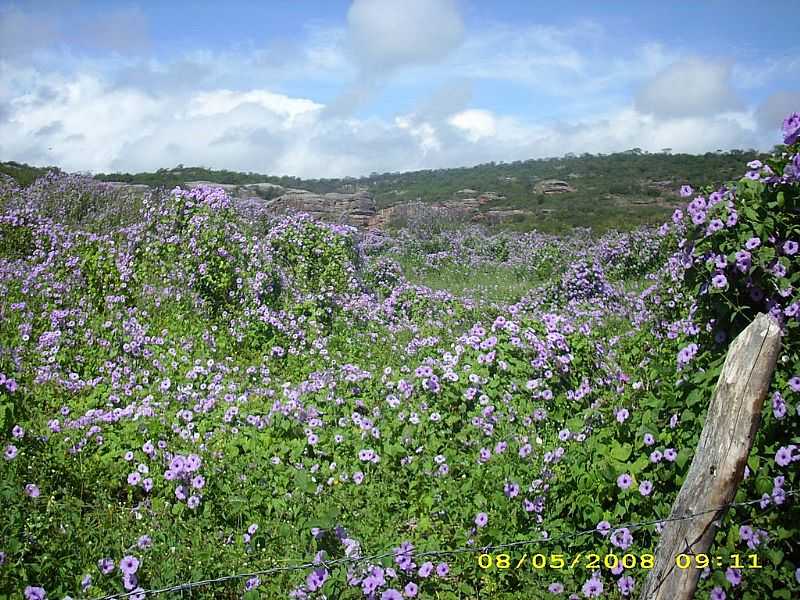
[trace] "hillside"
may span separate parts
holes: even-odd
[[[701,185],[729,178],[740,171],[742,162],[756,157],[757,152],[737,150],[699,155],[662,153],[650,154],[634,149],[607,155],[567,155],[557,158],[482,164],[477,166],[401,173],[373,173],[369,177],[332,179],[308,179],[179,166],[154,172],[95,174],[96,179],[171,188],[189,181],[208,181],[224,184],[272,183],[287,188],[298,188],[319,193],[367,190],[374,196],[378,209],[413,201],[433,203],[457,199],[461,190],[472,192],[474,197],[487,194],[480,206],[480,211],[503,210],[521,210],[525,213],[510,213],[503,227],[524,230],[536,229],[555,232],[574,227],[591,227],[602,230],[660,223],[678,203],[677,189],[689,179]],[[537,184],[550,180],[566,182],[573,191],[551,194],[537,193]]]
[[[679,205],[678,188],[689,179],[702,185],[732,177],[745,161],[758,156],[757,152],[737,150],[699,155],[662,153],[651,154],[635,149],[607,155],[572,155],[556,158],[482,164],[477,166],[398,173],[374,173],[365,178],[311,179],[182,166],[150,172],[94,174],[96,180],[171,189],[189,182],[201,181],[240,186],[265,183],[280,187],[250,187],[255,195],[269,201],[287,190],[307,190],[316,194],[367,192],[374,198],[377,210],[415,203],[446,205],[448,211],[463,214],[466,206],[473,219],[504,229],[558,233],[577,227],[590,227],[599,232],[661,223]],[[25,186],[54,167],[43,168],[12,162],[0,163],[0,170]],[[396,226],[405,225],[409,210],[387,211]]]

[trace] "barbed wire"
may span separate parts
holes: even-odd
[[[346,564],[356,564],[364,562],[376,562],[386,558],[413,554],[414,558],[454,556],[471,553],[487,553],[493,551],[533,545],[547,545],[599,532],[595,528],[563,534],[555,537],[542,537],[538,539],[517,541],[478,547],[474,546],[445,550],[435,550],[416,552],[412,550],[398,551],[393,550],[365,556],[313,561],[284,566],[278,566],[255,571],[183,583],[157,589],[129,591],[101,597],[97,600],[117,600],[133,596],[140,597],[154,596],[171,592],[182,592],[200,587],[280,573],[324,567],[328,569]],[[671,522],[689,520],[726,509],[763,503],[764,498],[738,502],[734,502],[714,507],[709,507],[701,511],[689,514],[647,521],[625,523],[609,529],[609,534],[623,529],[634,530],[656,525],[661,525]],[[784,492],[785,497],[796,495],[800,490],[789,490]]]

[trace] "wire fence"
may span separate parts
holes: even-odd
[[[197,588],[275,574],[324,567],[328,569],[347,564],[374,563],[383,559],[411,554],[416,558],[427,557],[435,557],[439,558],[466,554],[487,553],[498,550],[509,549],[535,545],[547,545],[599,532],[596,528],[567,533],[553,537],[546,536],[538,539],[522,540],[499,544],[476,547],[471,546],[447,550],[413,551],[386,551],[372,555],[306,562],[283,566],[278,566],[260,570],[183,583],[156,589],[130,591],[104,596],[97,600],[115,600],[132,597],[141,598],[176,592],[182,593]],[[715,507],[710,507],[695,513],[646,521],[625,523],[609,529],[609,533],[623,529],[634,530],[652,526],[662,525],[671,522],[689,520],[712,513],[717,513],[732,508],[763,503],[763,498],[740,502],[735,502]],[[788,490],[783,494],[787,497],[796,495],[800,490]],[[776,505],[770,503],[770,507],[764,509],[765,512]]]

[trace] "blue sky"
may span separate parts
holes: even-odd
[[[699,152],[733,148],[769,148],[779,141],[778,128],[785,113],[800,109],[800,51],[786,3],[709,0],[690,2],[527,2],[462,0],[244,1],[214,2],[123,2],[78,1],[0,2],[0,159],[58,165],[73,171],[139,171],[183,164],[309,177],[328,177],[466,165],[589,152],[611,152],[634,148]]]

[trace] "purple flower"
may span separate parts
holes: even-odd
[[[306,584],[309,590],[313,592],[320,589],[328,578],[328,571],[323,568],[318,568],[311,572],[306,579]]]
[[[795,143],[800,137],[800,113],[796,112],[793,112],[785,118],[782,125],[784,140],[784,144],[791,145]]]
[[[18,453],[18,449],[14,445],[10,444],[5,447],[4,454],[4,458],[9,461],[14,459]]]
[[[562,594],[564,591],[564,587],[562,583],[558,582],[552,582],[548,587],[548,592],[555,595]]]
[[[800,376],[796,375],[789,379],[788,384],[791,389],[796,392],[800,392]]]
[[[691,186],[687,185],[682,185],[680,189],[680,193],[681,197],[687,197],[691,196],[693,192],[693,188]]]
[[[633,543],[633,536],[628,528],[622,528],[614,531],[610,538],[612,544],[624,550],[631,546]]]
[[[675,461],[677,457],[677,453],[675,449],[673,448],[669,448],[664,451],[664,458],[670,462],[674,462]]]
[[[726,571],[725,575],[727,580],[735,587],[741,583],[742,579],[741,570],[729,567]]]
[[[447,576],[449,572],[449,567],[446,563],[442,562],[437,565],[436,570],[436,574],[441,578],[443,578]]]
[[[645,445],[650,446],[651,446],[655,443],[655,439],[653,435],[649,433],[645,433],[643,437],[643,441]]]
[[[633,592],[635,584],[634,579],[630,576],[626,575],[619,579],[617,583],[621,593],[625,596],[629,595]]]
[[[481,528],[486,526],[488,522],[488,515],[484,512],[480,512],[476,516],[474,521],[477,527]]]
[[[714,287],[719,289],[724,288],[728,285],[728,281],[726,277],[723,273],[717,273],[712,279],[712,284]]]
[[[418,571],[418,575],[422,578],[426,578],[430,576],[434,569],[434,566],[432,562],[428,561],[421,565]]]
[[[648,496],[652,492],[653,486],[652,482],[648,481],[649,480],[645,480],[640,483],[639,488],[640,494],[643,496]]]
[[[745,244],[745,248],[748,250],[753,250],[757,248],[761,245],[761,241],[760,238],[756,237],[751,237],[753,238],[748,239],[746,243]]]
[[[726,594],[722,588],[716,585],[712,590],[710,596],[711,600],[726,600]]]
[[[357,484],[355,485],[360,485],[363,481],[364,480],[364,476],[363,472],[359,471],[358,471],[353,474],[353,481]]]
[[[111,573],[114,569],[115,564],[113,559],[106,557],[98,560],[98,567],[102,574],[107,575]]]
[[[33,484],[27,484],[24,489],[25,489],[25,494],[32,498],[38,498],[40,495],[40,491],[37,485]]]
[[[249,579],[248,579],[246,583],[245,584],[245,589],[248,591],[252,590],[259,586],[260,586],[260,578],[256,576],[253,577]]]
[[[394,589],[391,588],[384,591],[381,595],[381,600],[403,600],[401,593]]]
[[[404,595],[408,598],[412,598],[416,596],[418,592],[418,586],[414,582],[410,582],[405,585],[404,591]]]
[[[121,559],[119,564],[119,568],[122,573],[126,575],[132,575],[136,573],[140,564],[138,558],[131,555],[127,555]]]
[[[25,430],[20,426],[19,425],[15,425],[12,429],[12,436],[17,439],[19,439],[23,438],[25,434]]]
[[[146,549],[152,546],[152,538],[148,535],[143,535],[138,538],[137,543],[137,547],[141,549]]]
[[[138,472],[134,471],[129,474],[127,478],[127,481],[129,485],[134,486],[138,485],[141,480],[141,476]]]
[[[598,597],[602,594],[603,590],[603,584],[601,580],[593,576],[585,582],[582,588],[583,593],[585,597],[590,598],[594,597]]]
[[[24,590],[24,595],[26,600],[45,600],[47,596],[46,591],[41,587],[27,586]]]
[[[623,473],[617,478],[617,482],[618,486],[622,489],[628,489],[631,485],[633,480],[629,474]]]
[[[783,467],[788,465],[792,460],[792,450],[788,447],[780,447],[776,453],[775,457],[775,461],[779,466]]]
[[[787,255],[791,256],[797,253],[799,248],[798,242],[792,240],[788,240],[782,245],[783,252]]]
[[[187,505],[190,509],[194,509],[198,507],[200,503],[200,499],[197,495],[193,495],[189,497],[187,501]]]
[[[607,536],[611,528],[610,522],[604,520],[597,523],[596,529],[602,536]]]

